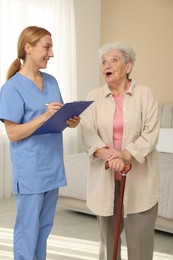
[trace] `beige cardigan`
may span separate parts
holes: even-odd
[[[125,93],[123,104],[123,122],[124,120],[123,132],[122,149],[127,149],[133,157],[132,164],[132,169],[128,174],[126,178],[126,184],[124,198],[124,212],[125,216],[130,213],[136,213],[148,210],[159,201],[159,186],[160,178],[156,147],[158,139],[159,127],[159,123],[158,104],[150,88],[146,86],[137,84],[132,81],[129,91]],[[94,158],[93,154],[98,149],[113,143],[113,123],[114,113],[116,106],[111,92],[107,85],[105,85],[94,90],[87,95],[87,100],[94,100],[94,103],[81,114],[81,135],[84,146],[91,159],[90,164],[87,181],[87,204],[90,210],[94,212],[96,215],[109,216],[113,214],[114,202],[114,174],[109,170],[105,170],[105,162],[99,158]]]

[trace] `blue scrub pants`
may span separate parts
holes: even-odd
[[[17,211],[16,221],[14,231],[14,260],[46,260],[46,251],[47,239],[52,229],[57,202],[59,189],[55,189],[44,193],[38,194],[25,195],[21,194],[15,194],[16,201]]]

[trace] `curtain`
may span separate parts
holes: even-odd
[[[47,69],[45,71],[55,76],[59,83],[60,89],[65,103],[76,100],[77,96],[76,83],[76,60],[75,37],[74,3],[73,0],[1,0],[0,3],[0,87],[5,81],[6,73],[11,63],[17,56],[17,41],[20,33],[25,27],[33,25],[44,27],[50,31],[52,35],[54,58],[50,60]],[[77,152],[77,129],[66,129],[63,134],[64,138],[64,149],[65,153],[72,153]],[[5,134],[2,122],[0,126],[1,135]]]

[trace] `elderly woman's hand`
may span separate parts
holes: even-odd
[[[124,169],[125,165],[124,161],[123,160],[119,158],[115,158],[115,159],[110,160],[106,163],[108,163],[109,169],[111,169],[115,171],[120,171],[120,172]]]
[[[116,158],[119,158],[126,162],[130,162],[132,158],[132,157],[128,150],[124,149],[126,150],[118,150],[114,148],[110,147],[112,148],[108,148],[105,152],[105,155],[108,161]]]
[[[78,116],[74,116],[73,118],[69,118],[66,122],[67,124],[70,128],[74,128],[78,126],[80,122],[80,117]]]

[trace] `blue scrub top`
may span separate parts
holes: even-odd
[[[13,179],[13,187],[14,193],[27,194],[32,194],[45,192],[66,185],[66,181],[63,158],[63,148],[62,133],[55,134],[33,135],[16,142],[10,142],[10,148],[12,165]],[[4,121],[4,119],[20,124],[28,122],[45,112],[46,108],[45,104],[52,102],[63,102],[57,81],[53,76],[42,72],[44,87],[44,91],[41,91],[31,80],[19,73],[17,73],[2,86],[0,96],[0,120]]]

